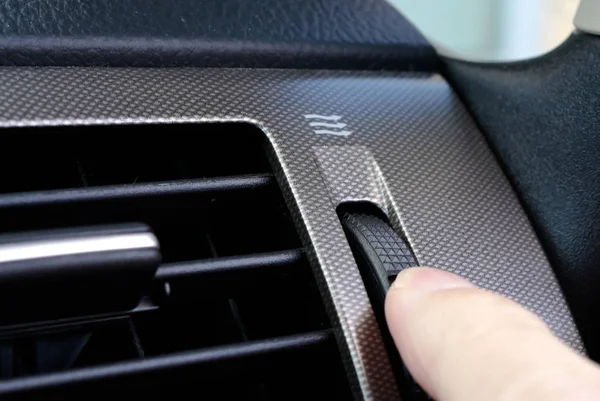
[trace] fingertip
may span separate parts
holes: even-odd
[[[402,271],[391,286],[386,298],[385,312],[390,332],[405,363],[421,386],[435,396],[435,388],[431,383],[428,372],[430,348],[421,346],[425,338],[415,326],[421,326],[424,318],[422,308],[435,293],[462,289],[475,288],[475,286],[466,280],[454,274],[436,268],[422,267],[413,267]]]
[[[474,285],[462,278],[454,274],[439,269],[426,267],[414,267],[403,270],[392,284],[386,298],[385,309],[386,318],[392,335],[397,342],[402,340],[402,329],[404,320],[410,320],[412,312],[422,299],[433,292],[447,290],[463,288],[474,288]]]
[[[507,298],[478,288],[461,277],[439,269],[427,268],[410,268],[402,272],[391,287],[386,300],[386,315],[391,333],[404,362],[417,382],[436,399],[465,401],[482,399],[493,400],[507,399],[516,400],[543,399],[551,400],[587,399],[580,394],[600,396],[599,386],[595,384],[600,375],[600,371],[555,338],[541,319]],[[564,398],[565,394],[572,396],[576,393],[578,398]]]
[[[427,267],[414,267],[403,270],[392,284],[391,289],[394,290],[408,289],[413,290],[422,290],[431,291],[458,288],[466,288],[475,287],[470,282],[457,275],[440,269]]]

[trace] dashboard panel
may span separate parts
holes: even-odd
[[[279,68],[320,68],[393,69],[431,71],[438,68],[439,61],[433,48],[419,32],[385,0],[256,0],[252,1],[228,0],[179,1],[129,0],[107,3],[101,0],[62,2],[47,0],[30,4],[17,0],[8,0],[0,3],[0,65],[15,66],[115,66],[172,67],[177,66]]]
[[[294,217],[335,325],[337,341],[344,353],[347,370],[354,379],[356,392],[366,399],[398,399],[398,393],[369,300],[335,208],[348,201],[370,202],[380,208],[397,230],[404,232],[419,262],[458,273],[485,288],[502,293],[537,313],[562,340],[581,352],[586,352],[555,276],[536,235],[513,190],[480,131],[447,82],[438,75],[425,73],[364,72],[313,70],[172,68],[168,69],[46,68],[5,68],[0,71],[0,127],[19,135],[19,127],[104,125],[125,124],[145,130],[146,124],[161,123],[161,133],[148,130],[147,135],[163,135],[166,141],[170,134],[163,124],[241,122],[258,126],[270,141],[278,179]]]

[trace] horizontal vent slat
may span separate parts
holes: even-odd
[[[63,204],[96,201],[104,201],[176,195],[244,191],[250,191],[267,187],[275,181],[271,173],[250,175],[174,181],[112,186],[31,192],[7,194],[0,197],[0,209],[16,207],[49,205],[59,203]]]
[[[260,129],[250,124],[161,124],[15,129],[0,135],[0,144],[11,151],[0,162],[0,235],[30,235],[56,229],[73,230],[141,223],[149,228],[160,244],[161,263],[152,280],[150,272],[134,301],[122,308],[92,309],[7,322],[0,329],[0,399],[63,399],[112,398],[126,394],[135,399],[228,399],[261,400],[351,399],[348,383],[321,293],[285,200],[276,181],[268,155],[273,150]],[[126,280],[107,280],[97,300],[109,299]],[[94,287],[99,280],[72,279]],[[29,152],[31,143],[44,150],[41,154]],[[76,302],[83,297],[75,294],[67,300]],[[163,135],[148,135],[150,129]]]
[[[268,270],[285,267],[286,268],[296,266],[305,259],[303,251],[299,249],[268,253],[221,258],[219,258],[197,261],[174,263],[164,265],[159,268],[155,276],[155,280],[162,281],[184,279],[190,277],[200,277],[215,274],[232,274],[251,271],[255,272],[259,270]]]
[[[274,365],[278,360],[288,365],[293,362],[293,356],[300,356],[308,350],[317,350],[329,344],[333,344],[333,336],[330,330],[324,330],[315,332],[219,347],[119,363],[103,366],[13,380],[4,382],[0,381],[0,396],[14,395],[23,392],[37,392],[59,388],[63,391],[67,390],[69,386],[106,383],[112,380],[123,380],[134,377],[138,379],[157,374],[174,374],[183,370],[193,369],[195,373],[202,373],[198,380],[207,379],[208,375],[217,373],[219,369],[253,369],[262,362],[269,362]]]
[[[308,273],[304,252],[300,249],[292,249],[283,251],[200,260],[195,261],[164,264],[157,271],[153,281],[159,283],[168,282],[175,287],[179,282],[187,283],[191,280],[203,282],[199,285],[195,283],[191,290],[209,289],[214,293],[221,291],[226,291],[237,282],[242,282],[246,283],[250,280],[262,288],[267,288],[271,285],[281,284],[281,281],[275,283],[261,273],[267,274],[277,272],[285,273],[293,279]],[[95,322],[122,319],[135,314],[157,309],[157,307],[147,299],[143,299],[134,310],[117,313],[51,321],[34,322],[33,324],[16,325],[0,327],[0,340],[14,333],[24,333],[28,331],[34,331],[40,327],[47,326],[58,328],[62,325],[69,326],[77,325],[81,326]],[[222,286],[219,279],[223,279]]]

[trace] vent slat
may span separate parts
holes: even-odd
[[[155,274],[154,283],[156,288],[154,300],[158,305],[179,300],[179,302],[194,302],[188,297],[234,297],[246,294],[254,294],[257,290],[273,293],[282,287],[293,288],[300,286],[306,287],[314,280],[303,251],[299,249],[294,249],[267,253],[199,260],[187,262],[180,262],[162,265]],[[165,290],[160,287],[167,283],[169,296],[165,299]],[[304,297],[310,297],[307,289]]]
[[[231,286],[238,282],[248,283],[250,280],[261,288],[267,289],[274,282],[264,275],[271,273],[284,273],[292,279],[296,279],[300,276],[307,276],[306,261],[304,253],[301,249],[292,249],[283,251],[249,255],[164,264],[157,271],[154,278],[154,282],[161,283],[168,282],[175,287],[180,283],[191,284],[189,280],[201,280],[201,284],[194,287],[195,289],[210,288],[213,293],[228,289],[223,286]],[[145,298],[141,302],[134,310],[119,313],[50,321],[34,322],[33,323],[0,327],[0,339],[15,333],[25,333],[44,326],[51,326],[57,328],[62,325],[69,326],[81,326],[95,322],[121,319],[134,314],[154,310],[158,307]],[[280,284],[282,276],[278,276],[275,284]],[[222,287],[218,281],[223,280]]]
[[[57,204],[64,204],[99,201],[106,201],[190,194],[205,194],[242,191],[251,191],[265,188],[275,182],[272,174],[256,174],[239,176],[160,182],[125,185],[85,188],[7,194],[0,197],[0,209],[31,206],[43,206]]]
[[[290,271],[290,268],[298,267],[300,263],[304,260],[304,253],[299,249],[240,256],[210,259],[206,260],[187,262],[172,263],[161,266],[156,273],[155,280],[160,281],[173,281],[185,279],[192,277],[197,278],[201,278],[216,274],[233,274],[247,272],[256,272],[284,268]]]
[[[262,131],[251,124],[160,124],[150,127],[163,135],[148,135],[149,125],[18,128],[6,130],[0,137],[0,147],[11,150],[0,162],[0,233],[12,241],[50,233],[95,230],[99,227],[144,224],[159,243],[161,263],[148,277],[130,305],[106,308],[83,308],[72,313],[63,313],[63,306],[44,315],[6,321],[0,328],[0,399],[64,399],[111,398],[126,394],[132,399],[224,400],[237,399],[263,401],[321,399],[353,399],[320,290],[292,218],[275,178],[265,148],[271,148]],[[98,252],[98,270],[83,278],[67,272],[56,281],[73,280],[75,290],[84,284],[97,291],[94,301],[111,300],[128,277],[107,274],[108,280],[97,280],[106,267],[107,252]],[[85,298],[74,290],[69,302]],[[43,302],[37,293],[25,298]],[[45,152],[31,152],[31,143]],[[65,270],[65,258],[55,261]],[[87,275],[81,268],[78,262],[74,271]],[[73,243],[81,238],[73,233]]]
[[[157,357],[131,361],[91,368],[80,369],[76,371],[56,373],[7,381],[0,381],[0,396],[14,395],[25,391],[30,395],[34,392],[59,388],[65,392],[69,387],[101,383],[105,384],[113,380],[121,381],[134,377],[138,380],[158,374],[176,374],[186,369],[186,373],[202,374],[197,380],[203,381],[225,369],[249,370],[254,368],[259,363],[264,365],[265,361],[269,361],[274,364],[283,362],[287,365],[292,363],[294,356],[300,356],[309,350],[314,351],[333,342],[333,336],[330,329],[316,332],[266,340],[249,342]]]

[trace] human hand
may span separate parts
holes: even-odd
[[[539,318],[507,298],[478,288],[458,276],[438,269],[424,268],[412,268],[402,272],[391,287],[386,300],[386,316],[390,330],[404,362],[416,381],[437,401],[577,401],[600,400],[600,367],[560,342]]]

